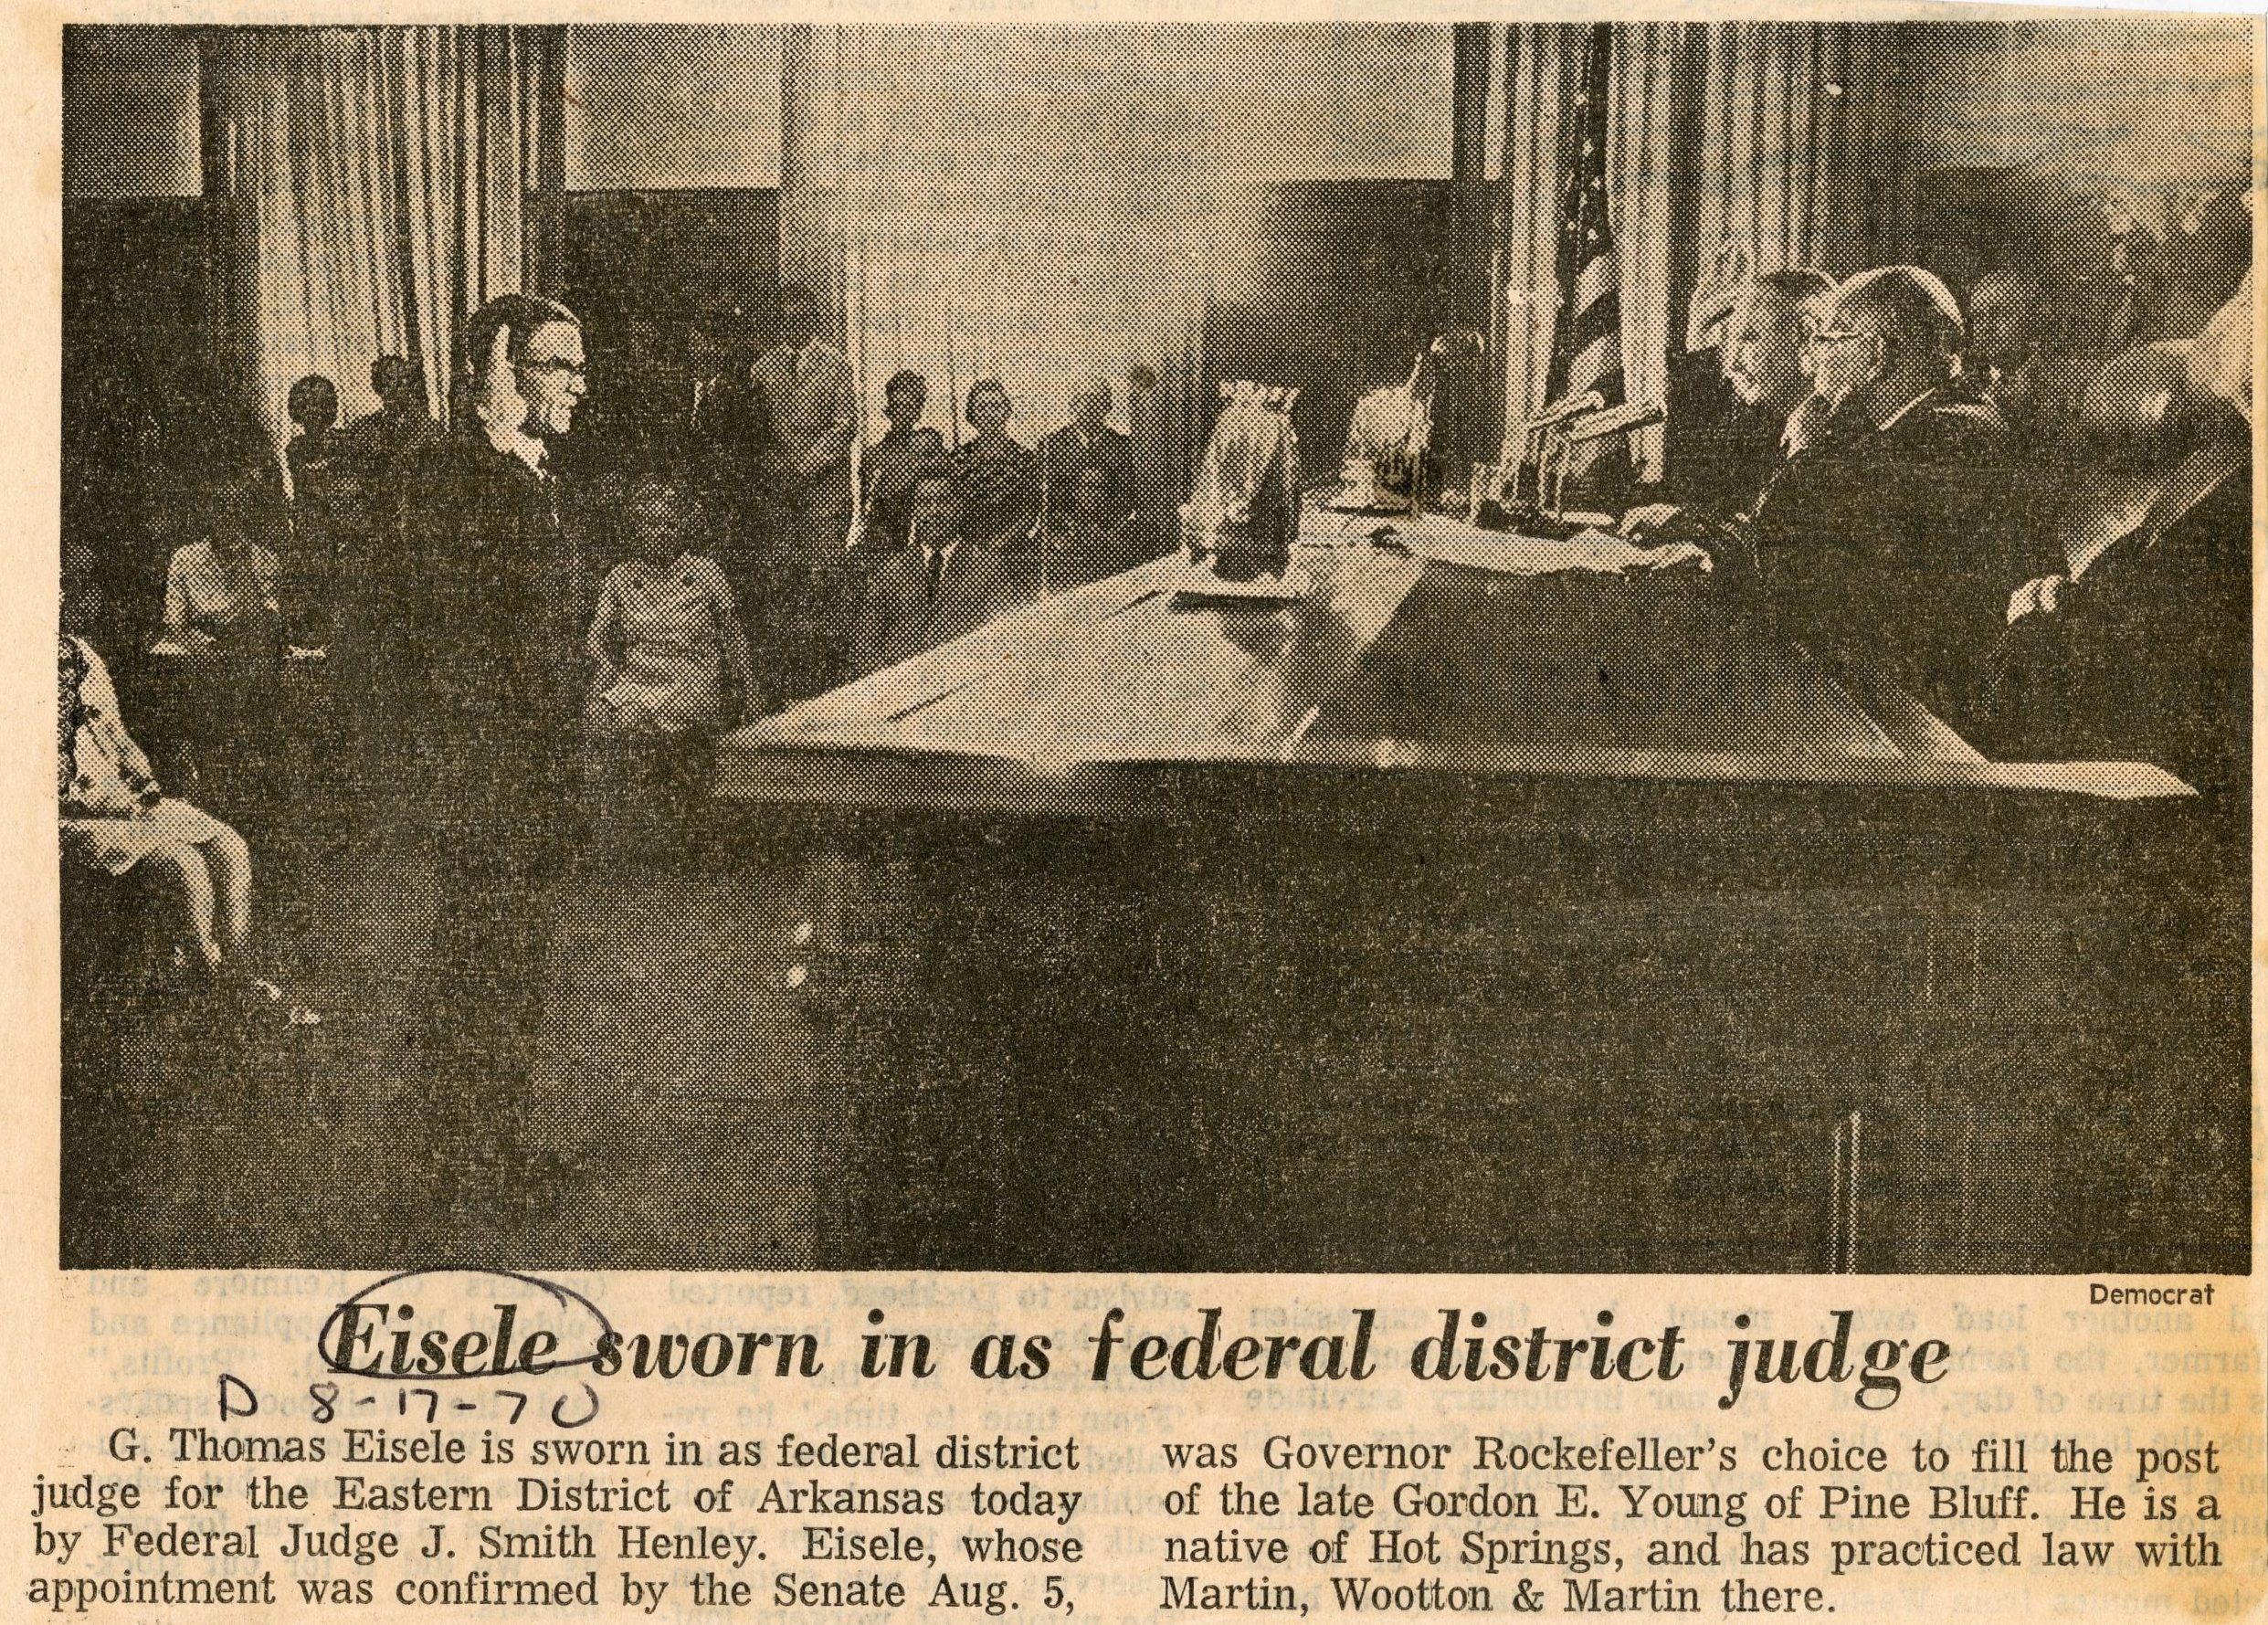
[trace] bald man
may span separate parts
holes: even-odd
[[[1967,343],[1957,384],[1964,397],[1992,406],[2009,427],[2010,458],[2016,477],[2010,501],[2032,536],[2052,544],[2056,517],[2081,470],[2083,445],[2073,417],[2090,367],[2075,365],[2064,339],[2072,323],[2058,290],[2040,275],[2000,269],[1979,277],[1967,295]],[[2051,545],[2028,566],[2045,571],[2056,563],[2056,550]]]
[[[1980,688],[1982,667],[1999,634],[2011,561],[2024,547],[2002,512],[2010,480],[2006,428],[1991,407],[1955,401],[1948,391],[1964,332],[1958,306],[1941,280],[1917,267],[1898,266],[1861,272],[1822,301],[1804,355],[1819,402],[1817,438],[1792,456],[1766,488],[1745,528],[1764,587],[1788,631],[1818,654],[1853,659],[1881,671],[1957,723]]]
[[[1038,448],[1046,495],[1042,527],[1052,532],[1067,523],[1075,508],[1082,477],[1090,470],[1099,470],[1103,481],[1100,509],[1092,516],[1106,525],[1118,523],[1133,512],[1136,501],[1130,437],[1110,427],[1107,420],[1113,405],[1113,382],[1106,376],[1095,374],[1081,381],[1072,405],[1072,421],[1041,439]]]

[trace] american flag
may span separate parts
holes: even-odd
[[[1609,220],[1607,167],[1611,25],[1590,27],[1582,54],[1580,78],[1563,136],[1559,171],[1562,185],[1556,276],[1562,300],[1548,380],[1547,398],[1556,402],[1596,389],[1609,406],[1624,402],[1617,263]],[[1581,470],[1591,448],[1578,448],[1570,471]]]

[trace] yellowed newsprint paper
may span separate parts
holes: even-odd
[[[290,7],[16,8],[3,48],[5,866],[0,1620],[1060,1621],[1634,1617],[2241,1621],[2268,1615],[2253,997],[2253,669],[2263,37],[2255,16],[1993,7],[944,8]]]

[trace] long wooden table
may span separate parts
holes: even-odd
[[[2245,1110],[2242,878],[2199,865],[2214,809],[2149,765],[1993,763],[1910,699],[1793,648],[1707,575],[1601,574],[1619,557],[1419,521],[1377,544],[1362,522],[1318,520],[1295,560],[1313,586],[1296,603],[1192,601],[1174,558],[1063,595],[730,736],[717,786],[802,868],[807,907],[783,937],[781,966],[829,1034],[812,1086],[840,1107],[820,1253],[833,1264],[1003,1268],[1681,1269],[2202,1267],[2242,1255]]]

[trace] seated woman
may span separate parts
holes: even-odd
[[[1033,536],[1042,508],[1042,476],[1038,454],[1012,438],[1006,430],[1014,412],[1005,387],[996,380],[981,380],[972,386],[966,397],[965,415],[974,438],[951,454],[950,466],[955,485],[964,536],[968,542],[1013,558]]]
[[[893,553],[905,547],[911,515],[912,478],[919,470],[944,456],[944,443],[939,432],[920,423],[926,406],[927,379],[916,373],[903,370],[891,377],[885,387],[885,411],[891,428],[864,454],[863,464],[865,524],[861,546],[880,555]]]
[[[329,617],[341,585],[351,520],[359,503],[350,440],[337,429],[340,409],[337,390],[327,377],[312,374],[295,382],[288,396],[288,413],[296,431],[284,450],[291,481],[290,543],[284,575],[294,638],[314,649],[329,641]]]
[[[287,413],[296,430],[285,451],[296,494],[304,495],[311,474],[319,483],[327,471],[326,463],[336,448],[336,429],[341,411],[336,387],[325,375],[311,375],[301,378],[291,386],[287,398]]]
[[[169,563],[164,611],[165,638],[180,652],[221,649],[273,654],[280,628],[278,556],[254,538],[258,520],[247,492],[232,490],[220,492],[208,509],[205,539],[178,548]]]
[[[758,708],[749,646],[722,569],[688,542],[684,510],[669,483],[651,478],[632,483],[618,512],[628,557],[607,575],[588,635],[588,650],[596,668],[589,723],[602,770],[616,778],[617,789],[656,804],[651,810],[688,813],[707,774],[716,734]]]
[[[153,651],[168,659],[168,702],[158,732],[185,746],[186,758],[176,765],[193,775],[202,799],[241,819],[272,808],[278,797],[271,759],[278,711],[283,638],[278,555],[254,538],[262,524],[258,504],[246,486],[233,483],[214,495],[206,511],[205,538],[176,549],[168,566],[164,638]]]
[[[120,715],[116,693],[107,669],[90,643],[68,634],[58,638],[58,733],[59,825],[65,863],[117,877],[134,871],[153,877],[169,892],[202,968],[221,993],[256,1009],[274,1008],[294,1026],[315,1025],[315,1013],[287,1002],[276,983],[248,969],[252,878],[249,849],[236,830],[195,806],[165,796]]]

